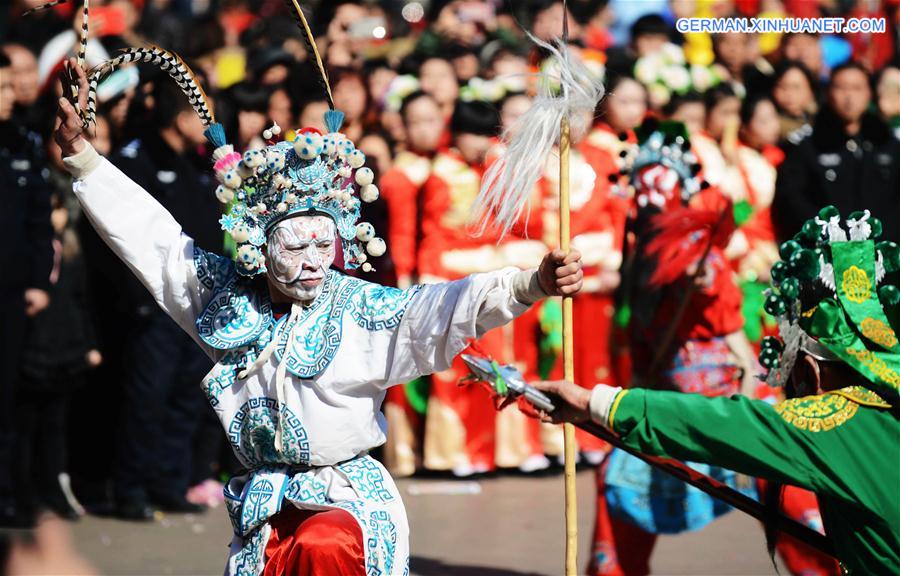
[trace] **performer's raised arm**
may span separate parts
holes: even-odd
[[[209,293],[199,281],[194,264],[195,252],[193,240],[185,234],[170,213],[147,192],[96,151],[82,136],[83,128],[82,119],[68,100],[60,98],[55,138],[62,151],[64,164],[76,180],[75,193],[83,207],[86,216],[101,237],[148,289],[158,304],[191,335],[195,335],[194,321],[202,310]],[[86,109],[87,83],[83,70],[70,64],[70,68],[77,72],[80,82],[81,110]],[[218,257],[198,251],[196,255],[203,268],[213,267]]]

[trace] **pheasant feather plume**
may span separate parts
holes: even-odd
[[[205,127],[215,123],[215,117],[210,108],[208,98],[189,67],[178,55],[162,48],[153,45],[146,47],[127,49],[114,58],[94,68],[89,77],[88,113],[88,122],[95,122],[96,106],[96,93],[98,84],[117,67],[129,63],[148,63],[156,65],[163,71],[167,72],[185,94],[193,108],[200,117]]]

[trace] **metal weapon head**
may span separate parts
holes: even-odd
[[[547,412],[553,412],[554,406],[550,398],[535,388],[527,384],[521,372],[512,365],[500,365],[486,358],[462,353],[461,357],[478,380],[486,382],[496,391],[502,387],[506,388],[505,394],[514,397],[523,396],[536,407]],[[500,379],[504,383],[498,386]]]

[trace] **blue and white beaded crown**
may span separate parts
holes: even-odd
[[[259,150],[249,150],[241,154],[225,141],[224,132],[219,124],[211,124],[205,134],[215,148],[213,155],[215,175],[220,183],[215,193],[219,201],[231,207],[228,213],[219,220],[223,229],[230,234],[236,245],[238,272],[250,277],[265,272],[265,258],[261,249],[274,225],[287,218],[302,215],[327,215],[334,220],[342,244],[345,267],[372,270],[366,256],[380,256],[387,250],[384,241],[376,236],[373,225],[365,222],[359,223],[361,202],[374,202],[379,196],[372,169],[364,167],[365,155],[339,130],[343,116],[339,111],[331,110],[326,113],[327,134],[311,128],[301,129],[293,141],[272,142],[280,133],[280,127],[274,126],[263,134],[270,144]]]

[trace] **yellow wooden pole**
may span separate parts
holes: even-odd
[[[566,423],[564,427],[565,485],[566,553],[565,572],[567,576],[575,576],[577,572],[577,548],[578,544],[577,529],[577,507],[575,463],[576,451],[574,425]],[[569,252],[571,239],[570,218],[569,154],[570,150],[570,125],[567,117],[563,117],[560,128],[559,153],[560,166],[559,189],[560,249],[565,252]],[[569,381],[574,381],[573,304],[571,296],[563,297],[563,344],[564,378]]]

